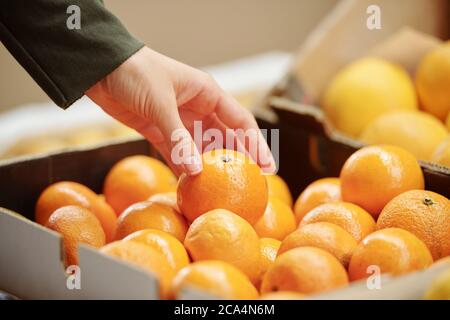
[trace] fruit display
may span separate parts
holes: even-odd
[[[370,145],[381,144],[388,144],[404,148],[409,151],[418,159],[435,163],[449,167],[448,156],[448,143],[444,141],[449,138],[450,131],[450,41],[446,41],[433,47],[426,52],[415,67],[413,74],[408,74],[405,68],[398,64],[382,58],[374,57],[361,58],[343,67],[328,83],[320,102],[328,123],[339,132]]]
[[[54,183],[43,190],[36,204],[35,216],[37,222],[61,234],[64,241],[65,265],[78,264],[77,245],[82,243],[98,249],[99,253],[132,265],[150,274],[158,280],[160,299],[180,299],[191,290],[219,299],[259,299],[266,300],[314,298],[314,295],[345,288],[355,281],[364,281],[372,275],[374,268],[380,273],[395,277],[426,269],[450,257],[450,200],[440,194],[426,190],[422,171],[412,153],[396,146],[375,145],[362,148],[349,157],[343,166],[339,177],[321,178],[308,185],[294,202],[289,189],[280,176],[264,176],[258,166],[243,154],[234,151],[218,150],[204,155],[204,170],[196,176],[181,175],[175,188],[172,181],[175,177],[164,163],[143,155],[126,157],[113,166],[107,174],[103,186],[104,197],[77,183],[68,181]],[[427,294],[428,298],[439,297],[434,287],[445,288],[440,279]]]

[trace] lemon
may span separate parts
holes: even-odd
[[[352,137],[358,137],[367,124],[378,116],[386,112],[396,110],[416,110],[418,106],[416,95],[413,83],[406,71],[399,66],[379,58],[365,58],[356,61],[346,67],[336,74],[326,90],[322,98],[322,106],[328,119],[335,128]]]
[[[434,115],[443,121],[450,112],[450,42],[446,42],[446,43],[434,49],[427,53],[420,63],[417,70],[416,77],[416,85],[422,109]]]
[[[448,133],[444,125],[438,119],[427,113],[419,111],[395,111],[383,114],[373,120],[363,131],[359,139],[368,144],[389,144],[404,148],[416,156],[417,159],[430,161],[436,149],[446,138]]]
[[[446,166],[450,168],[450,134],[447,139],[442,142],[436,149],[432,157],[431,161],[441,165]]]

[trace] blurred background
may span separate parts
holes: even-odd
[[[307,0],[285,0],[281,2],[276,0],[238,0],[220,1],[202,0],[188,1],[166,0],[134,0],[130,1],[114,0],[104,0],[106,7],[119,17],[126,27],[136,36],[152,48],[171,57],[197,67],[214,65],[239,58],[273,50],[290,51],[295,50],[321,18],[332,8],[336,0],[311,1]],[[0,111],[17,105],[26,103],[48,101],[47,97],[1,44],[0,49]],[[20,86],[20,94],[17,93]]]
[[[154,49],[166,55],[209,72],[223,88],[235,96],[242,105],[257,111],[262,97],[291,70],[302,85],[302,91],[311,97],[313,103],[333,75],[342,67],[353,60],[362,57],[406,26],[430,36],[434,44],[439,38],[446,39],[449,19],[449,0],[443,0],[282,0],[230,0],[226,1],[212,0],[179,1],[174,0],[104,0],[106,7],[118,16],[131,33]],[[104,113],[85,96],[67,110],[61,110],[52,102],[2,45],[0,45],[0,159],[47,152],[57,152],[64,149],[101,143],[115,139],[138,137],[135,132],[119,124]],[[373,31],[366,28],[367,6],[377,4],[381,9],[382,29]],[[404,37],[401,47],[410,46],[409,37]]]

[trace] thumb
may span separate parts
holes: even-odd
[[[156,124],[164,137],[165,142],[170,155],[169,154],[170,159],[165,159],[168,161],[180,171],[190,175],[196,175],[202,171],[202,161],[198,150],[188,130],[185,128],[178,112],[178,108],[174,99],[173,103],[169,106],[166,105],[159,110],[164,110],[160,119]]]

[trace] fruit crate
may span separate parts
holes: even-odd
[[[158,299],[158,289],[157,280],[149,274],[129,264],[101,254],[96,250],[84,245],[78,247],[80,274],[78,285],[68,270],[64,269],[62,239],[60,235],[33,222],[35,203],[41,191],[50,184],[57,181],[70,180],[82,183],[97,192],[101,191],[104,178],[111,167],[118,161],[127,156],[139,154],[157,156],[155,152],[145,140],[132,140],[99,145],[88,148],[79,148],[58,153],[18,159],[0,163],[0,289],[25,299]],[[381,279],[383,286],[378,290],[372,290],[368,288],[365,281],[354,282],[349,287],[310,297],[320,299],[420,299],[432,279],[443,270],[449,267],[448,263],[434,266],[426,270],[394,278],[384,275]],[[310,161],[311,155],[308,149],[301,153],[302,143],[308,143],[308,139],[291,126],[283,124],[279,125],[260,120],[259,123],[262,128],[278,128],[280,132],[280,175],[290,183],[291,189],[296,196],[309,181],[319,178],[315,171],[311,171],[307,165]],[[203,292],[189,290],[182,293],[182,299],[211,299],[215,298]],[[300,152],[293,153],[294,148]]]

